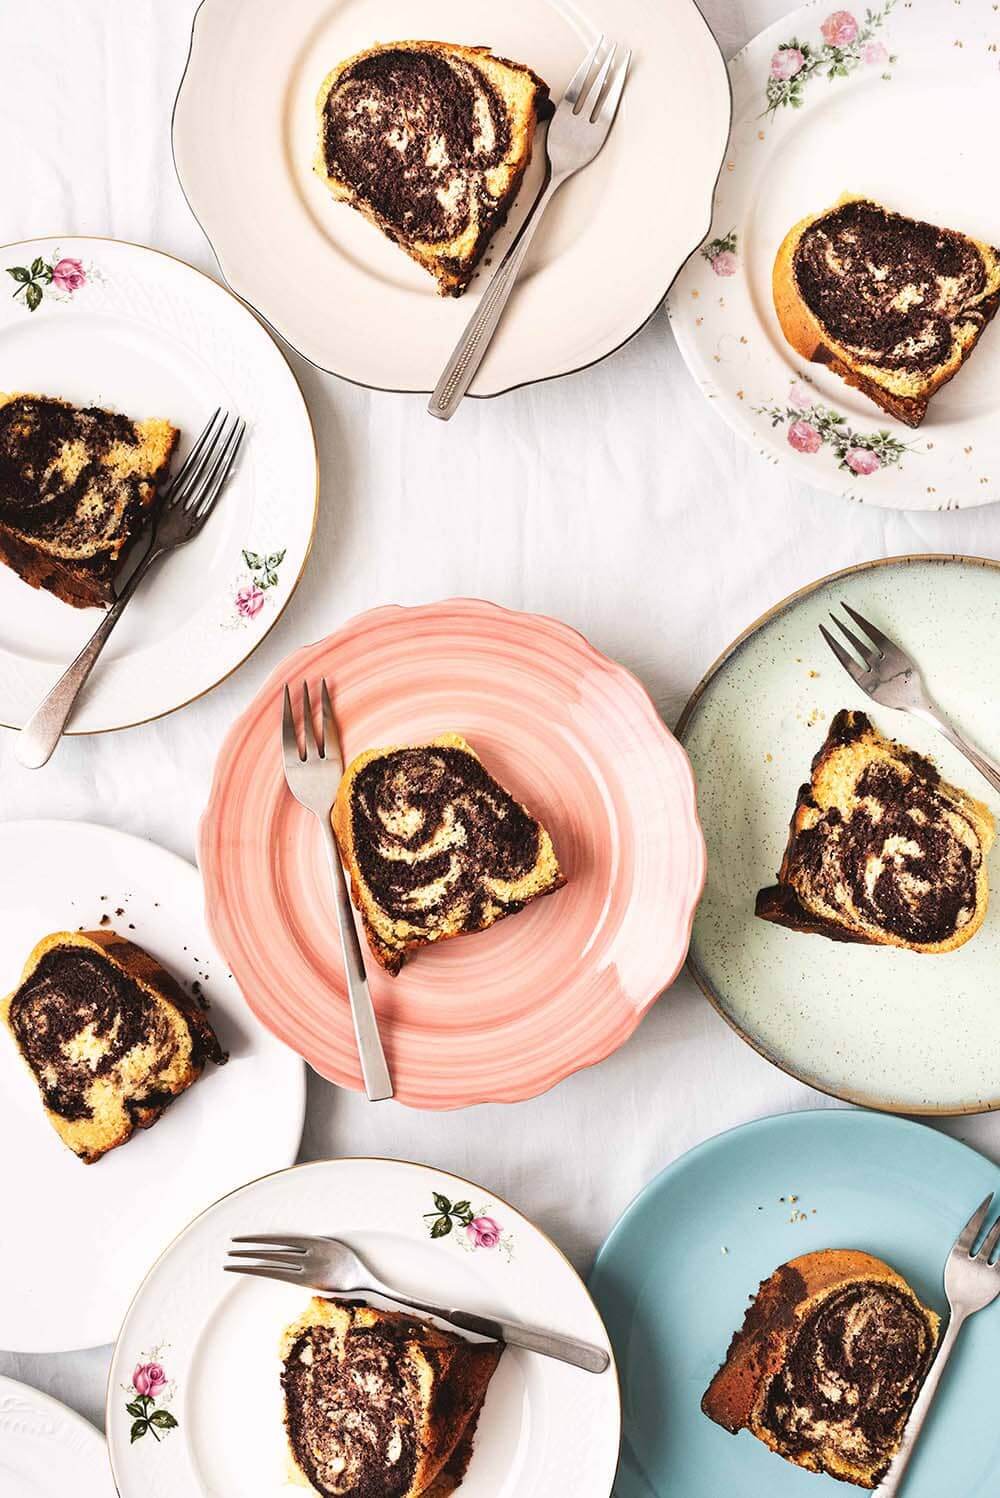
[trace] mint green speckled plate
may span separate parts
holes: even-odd
[[[1000,898],[993,902],[980,933],[954,953],[932,955],[846,944],[781,929],[754,917],[755,892],[776,877],[797,792],[836,712],[844,707],[863,708],[880,730],[932,758],[947,779],[985,801],[1000,819],[1000,799],[967,761],[927,724],[870,702],[839,667],[817,629],[843,598],[897,640],[918,661],[932,694],[970,737],[995,757],[1000,755],[1000,698],[997,693],[1000,631],[1000,564],[978,558],[917,556],[872,563],[826,578],[784,601],[742,635],[709,672],[685,710],[677,732],[692,759],[699,789],[699,810],[708,846],[708,880],[693,932],[688,964],[709,998],[743,1038],[779,1067],[820,1090],[869,1107],[915,1114],[980,1112],[1000,1108]]]

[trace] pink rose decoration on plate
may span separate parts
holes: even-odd
[[[870,449],[861,447],[852,447],[845,453],[845,462],[857,475],[868,476],[879,470],[882,465],[879,456]]]
[[[166,1375],[162,1365],[153,1362],[137,1365],[133,1375],[133,1386],[136,1392],[141,1395],[147,1395],[155,1399],[166,1385],[167,1381]]]
[[[476,1248],[495,1248],[499,1244],[501,1236],[501,1227],[493,1218],[486,1216],[479,1216],[468,1223],[465,1231]]]
[[[858,34],[858,25],[854,16],[849,12],[841,10],[833,13],[824,21],[821,27],[821,31],[824,38],[829,45],[835,47],[844,47],[850,45],[856,38]]]
[[[805,62],[804,54],[797,48],[788,47],[779,49],[772,57],[770,67],[771,77],[781,81],[786,81],[797,75],[801,70]]]
[[[80,260],[72,257],[63,257],[52,266],[52,282],[65,292],[72,293],[83,287],[86,283],[86,277],[83,266]]]
[[[736,274],[739,267],[739,263],[736,255],[729,251],[723,251],[713,257],[710,263],[715,275],[726,277]]]
[[[818,429],[808,421],[798,419],[788,429],[788,442],[796,450],[802,453],[811,454],[817,452],[822,443],[821,435]]]
[[[866,65],[873,66],[883,65],[889,61],[889,52],[882,42],[871,42],[864,47],[863,54],[863,60]]]
[[[255,584],[251,583],[238,591],[235,602],[238,613],[244,618],[252,619],[259,613],[264,603],[264,592]]]
[[[813,395],[808,386],[803,381],[794,381],[790,387],[788,399],[790,405],[799,410],[808,410],[813,402]]]

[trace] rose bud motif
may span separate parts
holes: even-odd
[[[493,1219],[487,1216],[479,1216],[468,1223],[466,1230],[469,1237],[476,1248],[496,1248],[500,1241],[501,1231],[500,1225]]]
[[[831,46],[840,48],[848,46],[855,40],[858,34],[858,25],[854,16],[849,12],[841,10],[833,13],[824,21],[821,27],[822,34],[827,43]]]
[[[881,461],[875,452],[867,448],[861,447],[851,447],[844,456],[847,464],[856,474],[864,476],[873,474],[882,466]]]
[[[797,48],[788,47],[780,49],[772,56],[770,67],[771,78],[781,81],[789,80],[800,72],[805,62],[804,54]]]
[[[63,257],[52,266],[52,282],[65,292],[72,293],[83,287],[86,283],[86,277],[83,266],[80,260],[72,257]]]
[[[722,251],[711,259],[711,267],[716,275],[726,277],[736,274],[739,267],[737,256],[732,251]]]
[[[147,1395],[155,1399],[166,1385],[167,1381],[166,1375],[162,1365],[152,1362],[138,1365],[133,1374],[133,1386],[136,1392],[141,1395]]]
[[[236,596],[236,607],[238,612],[242,617],[250,619],[256,616],[264,605],[264,592],[253,583],[239,590]]]
[[[787,438],[790,445],[796,450],[802,453],[811,454],[816,452],[822,444],[821,434],[817,428],[807,421],[801,419],[795,421],[788,429]]]

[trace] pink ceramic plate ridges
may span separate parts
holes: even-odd
[[[624,1042],[685,960],[693,915],[705,878],[705,855],[689,761],[638,681],[564,624],[470,599],[414,608],[386,607],[361,615],[324,641],[298,651],[277,670],[225,739],[200,832],[200,858],[212,934],[256,1016],[323,1075],[341,1086],[361,1087],[326,865],[317,826],[286,791],[278,749],[282,684],[327,676],[347,760],[367,747],[418,742],[450,729],[465,735],[489,768],[550,830],[569,884],[490,930],[420,951],[394,980],[368,960],[371,987],[399,1101],[420,1107],[445,1108],[533,1097],[581,1067],[598,1062]]]

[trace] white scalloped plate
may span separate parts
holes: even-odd
[[[205,929],[201,880],[193,865],[151,842],[86,822],[26,821],[0,823],[0,867],[17,873],[4,881],[0,898],[0,994],[14,988],[33,943],[53,931],[97,928],[103,921],[154,954],[186,988],[199,981],[210,1004],[210,1018],[231,1058],[224,1067],[207,1066],[203,1077],[169,1107],[159,1121],[93,1165],[85,1165],[64,1145],[46,1118],[35,1082],[18,1054],[6,1026],[0,1026],[0,1141],[0,1348],[42,1354],[106,1344],[117,1331],[136,1284],[163,1246],[200,1209],[258,1172],[287,1166],[297,1153],[305,1110],[305,1075],[302,1063],[251,1016]]]
[[[74,1498],[113,1498],[114,1490],[105,1443],[98,1431],[86,1420],[56,1400],[27,1385],[5,1377],[0,1377],[0,1492],[7,1498],[62,1498],[71,1493]]]
[[[310,418],[296,380],[275,342],[241,303],[215,281],[169,255],[122,241],[64,236],[0,246],[0,275],[12,294],[0,296],[0,391],[41,393],[114,409],[133,417],[162,416],[181,429],[181,458],[218,405],[238,413],[248,422],[248,438],[216,512],[196,540],[156,565],[126,611],[78,704],[69,732],[82,734],[131,726],[183,706],[223,680],[256,649],[286,606],[306,563],[314,530],[318,493],[317,458]],[[12,570],[0,564],[0,724],[20,727],[96,627],[101,612],[77,609],[25,584]]]
[[[203,0],[194,23],[191,53],[175,106],[173,141],[179,180],[230,285],[313,364],[363,385],[394,390],[431,390],[475,305],[481,277],[460,300],[439,298],[432,278],[351,208],[334,202],[313,171],[316,92],[334,64],[379,40],[420,37],[491,46],[496,53],[530,65],[558,96],[601,31],[634,49],[634,65],[614,129],[600,157],[562,190],[541,227],[507,313],[471,391],[486,396],[584,367],[617,349],[652,316],[681,264],[704,233],[731,116],[728,78],[718,46],[692,0],[440,0]],[[496,262],[535,196],[542,177],[543,151],[538,149],[507,228],[498,235],[486,259]]]
[[[423,1165],[375,1159],[317,1161],[262,1178],[221,1200],[195,1220],[166,1251],[141,1285],[120,1332],[110,1369],[106,1426],[112,1463],[121,1498],[281,1498],[290,1491],[280,1380],[279,1342],[283,1331],[307,1306],[310,1292],[283,1283],[228,1275],[221,1268],[231,1235],[296,1231],[337,1236],[351,1244],[386,1281],[431,1301],[521,1319],[610,1348],[601,1318],[582,1281],[552,1242],[516,1210],[473,1184]],[[469,1468],[460,1488],[462,1498],[609,1498],[618,1458],[621,1416],[616,1367],[596,1376],[518,1349],[506,1348],[488,1391]],[[137,1371],[152,1362],[160,1372],[154,1384]],[[136,1395],[153,1387],[152,1402],[142,1411]],[[447,1232],[441,1232],[442,1196],[449,1210]]]
[[[735,121],[707,242],[678,276],[667,305],[677,342],[695,379],[722,417],[769,461],[791,464],[797,478],[858,502],[909,510],[968,508],[1000,499],[1000,321],[987,329],[967,365],[934,397],[922,426],[914,431],[891,418],[823,366],[802,361],[785,341],[774,313],[770,282],[776,250],[789,227],[849,191],[871,196],[893,209],[1000,244],[1000,198],[983,187],[996,179],[996,122],[1000,105],[1000,10],[991,0],[872,0],[872,12],[850,1],[818,0],[763,31],[730,62]]]

